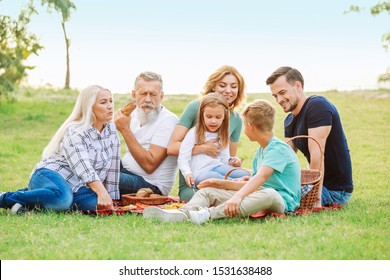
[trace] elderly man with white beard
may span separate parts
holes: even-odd
[[[115,114],[115,122],[117,129],[122,135],[126,143],[126,152],[122,160],[122,165],[120,175],[119,186],[121,195],[124,194],[135,193],[142,188],[150,188],[154,193],[162,195],[168,195],[172,190],[177,172],[177,157],[167,155],[167,146],[172,133],[178,121],[177,116],[161,105],[164,96],[162,79],[159,74],[152,72],[143,72],[136,78],[132,92],[132,97],[138,107],[127,117],[120,109]]]

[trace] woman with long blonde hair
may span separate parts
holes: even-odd
[[[14,192],[0,193],[0,208],[11,208],[11,214],[17,214],[37,208],[44,210],[64,211],[71,208],[81,210],[113,209],[113,199],[119,199],[119,184],[120,144],[115,126],[112,121],[114,109],[112,92],[102,87],[93,85],[82,90],[77,99],[73,111],[57,131],[43,152],[42,159],[34,168],[31,175],[28,187]]]

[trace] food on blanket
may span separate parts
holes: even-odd
[[[121,110],[124,115],[129,116],[131,113],[136,107],[136,105],[134,101],[132,100],[130,100]]]
[[[142,188],[138,190],[136,194],[136,197],[150,197],[153,193],[153,191],[149,188]]]
[[[185,203],[181,203],[176,202],[172,203],[163,205],[163,208],[166,209],[178,209],[182,207]]]
[[[136,203],[137,210],[142,210],[150,206],[150,205],[145,204],[141,203]]]
[[[137,209],[137,206],[132,204],[128,204],[130,205],[123,206],[122,209],[125,210],[132,210]]]

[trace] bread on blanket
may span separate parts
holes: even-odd
[[[136,194],[136,197],[150,197],[153,192],[150,188],[142,188],[138,190]]]
[[[130,100],[121,110],[124,115],[128,116],[133,112],[136,107],[136,105],[134,101],[135,100]]]

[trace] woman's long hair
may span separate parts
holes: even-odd
[[[205,143],[205,139],[206,127],[204,120],[204,116],[203,115],[206,107],[215,107],[220,105],[224,107],[224,119],[218,131],[219,135],[219,141],[222,149],[226,148],[229,144],[229,124],[230,112],[229,105],[226,100],[223,96],[217,93],[211,93],[206,95],[201,99],[199,108],[198,113],[198,121],[196,127],[196,140],[198,144]]]
[[[210,75],[207,80],[201,93],[202,96],[206,95],[213,91],[218,82],[222,80],[226,75],[232,75],[236,77],[238,81],[238,92],[237,97],[229,106],[232,111],[240,105],[245,99],[245,95],[244,91],[245,85],[244,79],[242,76],[235,67],[228,65],[223,65]]]
[[[92,111],[92,107],[96,101],[97,96],[100,91],[109,91],[109,90],[97,85],[91,85],[82,90],[79,94],[76,102],[72,112],[68,118],[64,122],[57,131],[46,147],[44,149],[42,154],[42,158],[46,159],[57,153],[59,153],[60,149],[60,144],[64,137],[65,132],[70,126],[74,125],[78,125],[77,129],[81,132],[82,131],[86,131],[89,127],[95,123],[96,119],[95,115]]]

